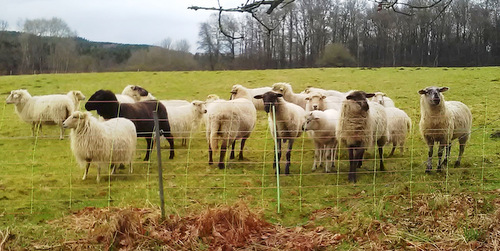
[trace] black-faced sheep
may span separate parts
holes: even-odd
[[[324,163],[326,172],[330,172],[334,166],[334,163],[336,156],[338,142],[336,136],[336,129],[338,122],[340,113],[334,109],[327,109],[329,110],[321,111],[317,110],[308,112],[304,126],[304,130],[307,132],[312,132],[310,135],[314,142],[315,148],[314,161],[312,169],[314,171]]]
[[[209,146],[209,164],[213,164],[213,151],[218,149],[219,143],[217,142],[221,141],[220,156],[218,166],[221,169],[225,168],[225,156],[228,145],[232,145],[235,140],[241,139],[241,143],[239,159],[243,160],[243,149],[247,138],[249,137],[255,126],[256,120],[256,110],[252,102],[244,98],[240,98],[232,100],[224,100],[218,99],[210,102],[207,114],[208,121],[206,123],[206,133]]]
[[[272,88],[270,87],[263,87],[250,89],[238,84],[239,85],[233,85],[231,92],[231,96],[230,99],[242,98],[246,98],[252,101],[256,109],[259,110],[264,111],[264,105],[262,100],[257,99],[253,98],[255,95],[265,94],[264,93],[272,90]]]
[[[75,110],[75,106],[73,97],[70,97],[70,93],[67,95],[57,94],[38,96],[31,96],[27,90],[22,89],[18,90],[13,90],[7,98],[6,101],[7,104],[14,104],[16,112],[18,115],[24,122],[32,124],[32,134],[34,137],[38,127],[41,131],[42,124],[52,125],[55,124],[60,126],[60,139],[63,139],[64,135],[64,129],[62,125],[63,121]]]
[[[278,166],[278,174],[279,172],[279,162],[281,158],[281,145],[287,141],[288,141],[288,148],[286,154],[286,159],[285,174],[289,174],[290,161],[293,144],[295,139],[301,136],[306,114],[303,108],[295,104],[288,102],[283,99],[283,94],[271,91],[261,95],[254,96],[257,99],[263,99],[266,113],[268,113],[268,117],[269,127],[274,138],[276,138],[278,162],[275,160],[274,167]],[[274,129],[274,125],[276,125],[276,130]]]
[[[356,169],[362,165],[363,155],[366,149],[377,143],[380,159],[380,170],[384,171],[383,156],[383,147],[386,143],[388,139],[387,120],[387,116],[384,107],[377,103],[366,100],[373,97],[374,93],[368,94],[362,91],[352,91],[343,102],[340,114],[339,123],[337,127],[337,138],[341,146],[347,146],[350,166],[348,180],[352,182],[356,182]]]
[[[100,121],[89,112],[83,112],[77,111],[72,113],[63,123],[63,127],[72,129],[70,135],[71,145],[71,149],[77,161],[82,167],[86,166],[82,180],[86,179],[91,162],[97,164],[97,182],[100,182],[100,167],[109,165],[113,166],[112,174],[117,164],[129,164],[130,172],[132,174],[132,162],[136,148],[137,139],[135,126],[130,120],[123,118],[116,118],[105,121]]]
[[[457,101],[445,101],[442,92],[448,91],[449,87],[428,87],[417,92],[421,95],[420,102],[421,110],[420,131],[429,148],[426,172],[431,172],[432,166],[433,146],[435,142],[439,142],[438,157],[438,164],[437,168],[439,172],[442,166],[446,166],[451,147],[452,140],[458,139],[460,146],[458,159],[455,163],[455,167],[460,166],[461,159],[467,142],[469,138],[472,124],[472,114],[469,108],[461,102]],[[441,162],[443,151],[446,146],[446,154],[444,160]]]
[[[147,144],[147,151],[144,159],[145,161],[149,160],[152,138],[154,130],[154,126],[153,111],[156,111],[158,116],[160,129],[170,144],[170,159],[174,158],[174,143],[173,138],[170,132],[170,127],[166,108],[158,101],[144,101],[132,103],[120,103],[118,102],[114,93],[108,90],[99,90],[93,94],[85,105],[85,108],[89,111],[96,110],[99,115],[106,119],[121,117],[128,118],[135,124],[138,137],[145,137]]]
[[[297,105],[303,108],[304,109],[306,109],[307,100],[305,99],[309,96],[306,94],[294,93],[292,88],[290,84],[288,83],[276,83],[272,85],[272,91],[274,91],[283,95],[284,100]]]

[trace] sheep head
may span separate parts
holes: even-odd
[[[255,99],[262,99],[264,103],[264,109],[266,113],[269,113],[271,109],[271,106],[276,106],[279,102],[279,97],[283,97],[283,94],[272,91],[270,91],[263,94],[254,96]]]
[[[320,93],[316,92],[312,93],[310,93],[308,97],[305,98],[309,105],[310,103],[310,108],[313,110],[320,110],[321,107],[320,102],[326,98],[326,96]]]
[[[88,111],[96,110],[98,114],[106,119],[117,117],[118,110],[119,110],[118,106],[119,106],[117,99],[114,93],[109,90],[99,90],[93,94],[89,99],[85,105],[85,109]]]
[[[317,111],[311,111],[313,112],[309,112],[305,117],[305,122],[303,126],[303,130],[307,131],[310,130],[314,130],[318,128],[318,122],[320,118],[317,113]]]
[[[92,116],[90,112],[87,112],[75,111],[63,122],[62,126],[65,128],[70,128],[75,129],[81,124],[88,120],[89,117]]]
[[[437,106],[438,105],[444,101],[444,97],[441,93],[450,89],[447,87],[428,87],[417,92],[421,95],[422,99],[426,100],[429,104],[433,106]]]
[[[371,98],[375,96],[375,94],[373,93],[367,93],[363,91],[352,91],[346,98],[346,99],[348,102],[350,101],[354,102],[359,105],[360,109],[363,111],[368,111],[369,109],[368,101],[367,98]]]
[[[273,91],[278,92],[282,94],[284,94],[288,91],[291,91],[291,85],[287,83],[275,83],[274,85],[273,83],[272,89]]]
[[[191,102],[191,103],[198,114],[203,114],[207,113],[206,102],[197,100],[195,100]]]
[[[23,99],[26,99],[31,97],[31,96],[27,90],[23,89],[18,89],[20,90],[15,90],[11,91],[10,95],[7,97],[6,102],[8,104],[16,104],[21,103]]]

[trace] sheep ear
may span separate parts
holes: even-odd
[[[417,92],[421,95],[427,94],[426,93],[428,92],[424,89],[422,89]]]
[[[321,99],[325,99],[326,97],[327,96],[323,95],[322,94]]]
[[[349,95],[345,97],[347,98],[345,99],[349,100],[353,100],[355,98],[351,95]]]
[[[447,87],[441,87],[439,90],[439,92],[444,92],[450,89]]]
[[[367,93],[366,96],[366,98],[371,98],[375,96],[375,94],[373,93]]]
[[[255,95],[254,98],[257,99],[262,99],[263,97],[263,95]]]

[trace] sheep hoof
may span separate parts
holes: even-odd
[[[353,173],[349,173],[348,178],[349,182],[355,183],[357,182],[356,175]]]
[[[454,165],[455,168],[460,167],[460,163],[461,165],[460,161],[456,161]]]
[[[219,163],[218,165],[219,169],[225,169],[225,164],[223,163]]]
[[[430,174],[431,173],[431,169],[427,168],[425,171],[426,174]]]

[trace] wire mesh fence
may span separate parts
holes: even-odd
[[[208,146],[204,126],[189,137],[184,146],[180,140],[175,140],[175,159],[167,159],[169,147],[163,138],[161,144],[163,157],[163,178],[166,208],[170,212],[178,212],[188,208],[232,203],[243,199],[249,204],[274,212],[298,212],[332,206],[347,206],[356,202],[372,204],[375,208],[380,200],[389,201],[395,196],[404,196],[411,207],[413,196],[435,193],[451,194],[460,193],[486,193],[500,188],[499,157],[500,141],[494,137],[500,129],[497,113],[488,110],[486,103],[481,114],[475,113],[472,132],[460,167],[454,168],[453,163],[457,156],[458,145],[454,142],[448,164],[439,173],[435,168],[438,159],[434,157],[433,170],[429,175],[424,172],[428,149],[420,136],[417,113],[409,114],[413,119],[411,130],[407,136],[404,154],[398,151],[391,157],[386,157],[392,148],[386,145],[384,157],[385,170],[379,170],[377,148],[368,148],[362,166],[357,170],[358,180],[355,184],[348,181],[349,162],[346,148],[341,146],[334,162],[335,166],[329,174],[325,172],[324,166],[312,172],[314,157],[314,144],[306,132],[297,138],[291,152],[291,167],[289,175],[276,175],[275,162],[275,144],[264,112],[259,112],[256,126],[245,146],[243,159],[238,159],[239,141],[236,145],[235,159],[231,158],[230,145],[225,159],[226,169],[208,164]],[[103,207],[112,206],[126,206],[155,207],[159,205],[158,176],[155,153],[148,162],[143,160],[146,149],[146,142],[138,137],[136,152],[133,161],[133,174],[126,169],[119,169],[114,175],[108,170],[102,170],[102,182],[96,183],[96,168],[91,166],[87,180],[82,180],[83,169],[79,168],[72,153],[68,134],[60,141],[57,126],[45,126],[31,137],[31,126],[21,122],[11,108],[3,104],[0,123],[1,166],[0,179],[0,207],[3,215],[56,214],[57,210],[77,209],[89,206]],[[218,159],[218,152],[214,152],[214,159]]]

